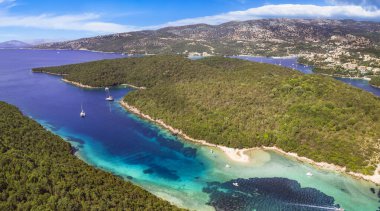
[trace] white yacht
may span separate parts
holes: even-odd
[[[86,113],[84,111],[82,105],[81,108],[80,117],[84,118],[86,115]]]
[[[106,86],[105,90],[107,93],[107,97],[104,99],[107,101],[113,101],[114,99],[110,94],[108,86],[107,88]]]
[[[112,96],[109,96],[105,98],[107,101],[113,101],[114,100]]]

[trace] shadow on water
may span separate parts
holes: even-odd
[[[284,178],[252,178],[248,179],[237,179],[222,183],[218,182],[211,182],[202,190],[210,195],[210,199],[209,204],[217,210],[287,210],[300,211],[335,210],[339,208],[339,205],[334,204],[334,198],[325,194],[318,190],[313,188],[301,188],[300,184],[296,181]]]

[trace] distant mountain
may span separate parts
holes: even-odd
[[[0,43],[0,48],[14,49],[23,48],[28,48],[32,47],[32,45],[21,41],[15,40],[10,40],[12,41],[8,41]]]
[[[200,24],[184,26],[163,28],[158,30],[151,30],[123,33],[79,39],[78,40],[43,44],[38,46],[38,48],[58,49],[81,49],[111,52],[120,52],[136,54],[150,53],[155,54],[163,53],[186,54],[193,52],[221,55],[252,54],[256,55],[279,56],[309,52],[327,52],[338,43],[343,49],[374,48],[379,47],[380,39],[380,23],[376,22],[367,22],[348,20],[306,19],[262,19],[260,20],[252,20],[240,22],[230,22],[219,25],[214,25]]]

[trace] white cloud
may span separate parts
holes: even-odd
[[[377,9],[380,5],[380,0],[327,0],[325,1],[331,4],[338,5],[358,5],[366,7],[368,9]]]
[[[235,11],[209,16],[192,18],[179,20],[153,26],[147,26],[143,27],[131,26],[110,22],[101,21],[102,17],[98,14],[92,13],[69,15],[59,15],[45,14],[33,16],[10,15],[8,12],[4,13],[0,13],[0,27],[18,27],[54,30],[63,30],[83,32],[90,32],[95,35],[96,34],[116,33],[140,30],[145,29],[155,29],[168,26],[175,26],[202,23],[211,24],[218,24],[230,21],[240,21],[271,17],[287,17],[294,18],[298,17],[305,18],[342,18],[361,19],[380,20],[380,10],[376,9],[366,9],[365,7],[352,5],[338,5],[324,6],[295,4],[282,4],[278,5],[267,5],[246,10],[240,11]],[[14,2],[14,0],[0,0],[0,3],[5,1]]]
[[[85,13],[87,14],[73,15],[62,15],[58,16],[45,14],[37,16],[14,16],[4,15],[0,16],[0,27],[28,27],[44,29],[64,30],[85,31],[100,33],[114,33],[134,30],[138,28],[114,23],[98,21],[101,17],[97,14],[91,13]]]
[[[307,18],[341,18],[364,19],[380,19],[380,10],[367,10],[361,6],[349,5],[320,6],[314,5],[290,4],[282,4],[280,5],[267,5],[242,11],[236,11],[210,16],[194,18],[185,19],[171,22],[163,25],[168,26],[172,26],[192,24],[199,23],[218,24],[230,21],[241,21],[269,17],[285,17],[294,18],[298,17]]]

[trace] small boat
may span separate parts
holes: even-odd
[[[210,152],[213,153],[213,150],[211,148]]]
[[[84,118],[86,115],[86,113],[84,111],[82,105],[81,108],[80,117]]]
[[[240,185],[236,182],[232,183],[234,186],[238,187]]]
[[[312,176],[314,175],[310,172],[307,172],[306,175],[308,176]]]
[[[107,101],[113,101],[114,100],[112,96],[109,96],[105,98]]]
[[[110,95],[109,88],[107,87],[105,87],[105,91],[106,91],[108,95],[105,99],[107,101],[112,101],[115,99]]]
[[[230,165],[228,164],[225,165],[226,168],[230,168]]]

